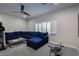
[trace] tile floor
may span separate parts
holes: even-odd
[[[8,48],[7,50],[1,51],[0,52],[0,56],[49,56],[50,54],[50,47],[49,49],[48,44],[44,45],[44,46],[37,50],[36,51],[29,47],[27,47],[27,45],[23,43],[23,44],[18,45],[14,46],[11,47],[13,48]],[[62,52],[63,54],[63,56],[77,56],[78,55],[78,51],[75,49],[70,48],[66,47],[64,47]],[[52,56],[53,56],[53,55],[52,54]]]

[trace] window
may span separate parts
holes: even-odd
[[[42,24],[40,24],[42,23],[38,24],[38,31],[41,32],[42,32]]]
[[[54,20],[50,22],[44,22],[35,24],[34,28],[35,26],[34,30],[35,28],[35,31],[39,32],[37,31],[42,32],[47,32],[51,34],[57,34],[57,20]]]
[[[38,31],[39,30],[38,26],[39,28],[39,24],[35,24],[35,31]]]
[[[35,24],[35,31],[45,32],[49,32],[50,34],[51,23],[49,22],[42,22],[44,23]]]
[[[45,22],[43,23],[42,24],[42,32],[47,32],[47,27]]]
[[[51,26],[50,28],[51,24],[50,22],[47,22],[47,32],[51,33],[50,32],[51,28],[50,30]]]

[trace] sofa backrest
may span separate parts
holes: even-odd
[[[41,32],[24,32],[18,31],[20,32],[6,32],[5,35],[6,39],[9,40],[15,39],[21,37],[26,38],[29,39],[27,38],[38,37],[42,38],[46,37],[44,38],[48,37],[48,33],[46,32],[47,33]]]

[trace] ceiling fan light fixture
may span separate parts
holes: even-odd
[[[26,15],[21,16],[24,18],[26,18]]]

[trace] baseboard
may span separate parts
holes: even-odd
[[[77,47],[68,45],[62,44],[63,46],[71,48],[76,49],[78,50],[79,48]],[[60,44],[56,42],[50,42],[49,40],[49,44]]]

